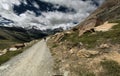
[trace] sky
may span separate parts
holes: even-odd
[[[82,21],[88,16],[89,16],[91,12],[93,12],[96,8],[97,10],[98,4],[101,5],[104,0],[39,0],[41,1],[52,4],[55,8],[60,8],[60,6],[61,6],[65,7],[69,9],[70,8],[74,9],[74,13],[73,11],[66,12],[56,11],[41,11],[41,15],[37,16],[35,14],[33,11],[28,10],[23,13],[22,13],[19,15],[16,14],[13,9],[14,5],[18,5],[19,6],[23,1],[26,5],[27,4],[26,0],[0,0],[0,14],[1,16],[11,20],[15,22],[15,23],[11,25],[25,27],[27,28],[28,27],[36,26],[37,28],[42,30],[47,29],[52,29],[62,27],[63,29],[67,29],[71,27],[73,27],[80,23]],[[37,8],[41,8],[40,7],[36,2],[32,2],[33,6]],[[30,1],[32,0],[27,0]]]

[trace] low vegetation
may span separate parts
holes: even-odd
[[[71,67],[70,71],[71,70],[72,72],[76,72],[74,73],[78,75],[76,76],[95,76],[95,74],[94,73],[89,71],[88,69],[83,66],[80,65],[76,67]]]
[[[120,76],[120,66],[116,61],[110,60],[104,60],[106,61],[102,61],[101,64],[103,68],[104,70],[105,68],[105,70],[102,76]]]
[[[19,50],[13,51],[7,51],[6,54],[1,55],[0,58],[0,65],[6,62],[15,56],[21,53],[25,50],[33,45],[34,43],[31,44]],[[6,47],[7,46],[8,48],[8,45],[4,46]]]
[[[120,44],[120,25],[120,21],[117,21],[119,24],[114,26],[113,27],[111,30],[104,32],[94,32],[92,33],[88,32],[84,34],[80,37],[79,37],[77,32],[72,33],[74,34],[69,35],[65,35],[63,39],[61,40],[64,41],[66,40],[72,42],[74,44],[79,44],[79,42],[82,42],[85,46],[87,48],[95,48],[95,47],[100,45],[102,43],[107,43],[116,44]]]
[[[4,40],[0,40],[0,49],[3,49],[1,50],[11,47],[11,45],[13,45],[17,43],[21,43],[17,41]]]
[[[70,73],[71,76],[120,76],[120,66],[118,62],[117,61],[113,61],[113,59],[109,58],[109,55],[111,51],[118,51],[117,49],[120,49],[116,46],[117,47],[114,47],[114,45],[119,45],[120,43],[120,20],[118,20],[113,22],[117,23],[115,22],[119,23],[119,24],[112,27],[113,28],[108,31],[104,32],[101,31],[97,32],[89,32],[89,31],[85,33],[81,36],[78,36],[79,32],[78,31],[72,32],[69,34],[64,33],[64,37],[60,40],[62,41],[55,42],[55,36],[49,40],[48,41],[48,45],[50,46],[51,52],[53,56],[56,60],[55,61],[55,67],[54,69],[59,71],[62,67],[63,68],[67,69]],[[99,53],[92,52],[92,54],[88,57],[89,54],[85,52],[81,52],[79,51],[83,49],[90,50],[90,51],[94,50],[98,52]],[[104,48],[100,48],[102,44],[106,44],[111,46],[113,47],[108,47],[108,49]],[[110,60],[103,60],[104,56],[107,57],[108,54],[108,59],[112,59]],[[88,61],[88,64],[85,62]],[[114,48],[117,50],[113,50]],[[84,66],[81,66],[82,65]]]
[[[14,52],[9,51],[5,54],[0,56],[0,65],[11,59],[12,57],[17,55],[23,52],[23,50],[20,50],[16,51],[12,51]]]

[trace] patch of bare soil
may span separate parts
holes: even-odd
[[[118,24],[119,23],[109,23],[107,20],[105,23],[101,25],[94,28],[96,32],[97,31],[104,31],[102,32],[108,31],[114,26]]]

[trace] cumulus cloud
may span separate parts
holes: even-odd
[[[74,22],[78,22],[79,23],[85,19],[90,13],[94,11],[97,7],[94,3],[93,5],[93,1],[89,0],[84,1],[82,0],[41,0],[44,1],[49,2],[55,4],[57,4],[65,6],[69,8],[71,8],[75,9],[76,13],[68,13],[54,12],[44,12],[42,13],[45,17],[48,21],[49,19],[49,22],[52,28],[61,27],[63,27],[65,29],[68,27],[72,27],[76,25],[75,23],[74,25]],[[99,4],[100,4],[105,0],[94,0]]]
[[[69,28],[67,27],[71,27],[75,26],[82,21],[88,16],[89,16],[90,13],[94,11],[97,7],[93,2],[95,2],[99,4],[103,4],[101,3],[105,0],[40,0],[42,1],[52,3],[54,6],[55,7],[59,8],[59,6],[64,6],[69,8],[73,8],[76,12],[67,12],[67,13],[56,11],[51,12],[51,11],[46,12],[42,12],[42,15],[41,15],[37,17],[36,17],[34,13],[30,11],[28,11],[24,13],[19,16],[16,15],[12,10],[12,5],[15,4],[19,5],[21,0],[13,0],[11,3],[11,0],[1,0],[0,3],[1,3],[0,6],[1,6],[0,9],[0,14],[5,17],[14,21],[18,24],[18,26],[26,27],[31,26],[36,26],[40,29],[48,29],[46,28],[52,29],[56,28],[61,27],[65,29]],[[36,7],[40,8],[39,7],[36,3],[33,3],[35,6]],[[2,8],[2,6],[4,3],[6,7],[4,8]],[[23,0],[24,2],[25,4],[25,0]],[[57,6],[55,5],[58,4]]]

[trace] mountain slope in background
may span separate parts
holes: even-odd
[[[34,29],[31,29],[27,30],[23,28],[19,27],[8,27],[0,26],[0,49],[4,49],[16,44],[19,43],[29,42],[35,39],[43,38],[44,37],[48,35],[48,34],[42,32],[42,31]]]
[[[120,1],[118,0],[106,0],[102,5],[89,16],[81,23],[79,25],[75,27],[71,30],[55,34],[48,40],[48,44],[51,49],[51,52],[53,56],[55,59],[56,65],[55,63],[54,69],[58,71],[55,72],[58,74],[68,74],[68,76],[120,76],[120,58],[119,60],[120,54],[120,12]]]

